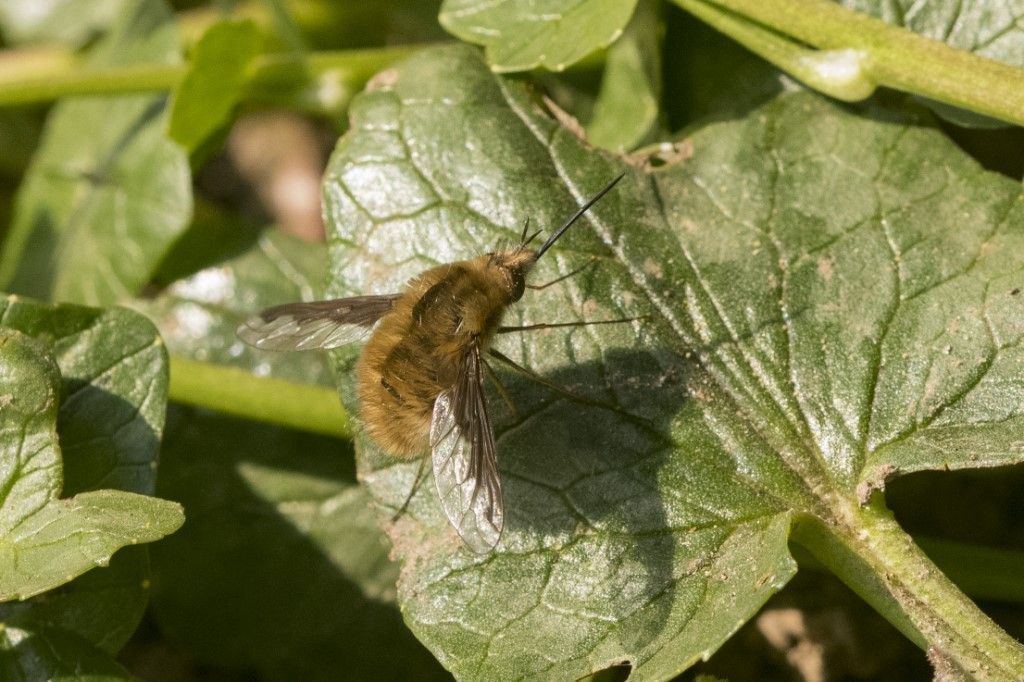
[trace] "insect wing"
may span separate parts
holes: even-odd
[[[294,350],[327,349],[335,348],[364,338],[379,319],[392,310],[397,294],[371,296],[361,296],[304,303],[291,303],[268,308],[251,317],[239,326],[236,333],[241,340],[259,349],[279,351]]]
[[[493,431],[487,410],[483,387],[482,361],[477,348],[468,352],[455,385],[438,396],[433,409],[431,428],[432,465],[436,489],[447,518],[469,548],[478,553],[487,553],[495,547],[500,538],[504,521],[502,497],[497,469],[496,452]]]

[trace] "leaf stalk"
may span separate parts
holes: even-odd
[[[833,572],[933,659],[937,656],[969,674],[972,679],[1015,680],[1024,668],[1024,647],[1005,632],[975,605],[925,554],[893,518],[877,494],[868,506],[861,507],[852,499],[838,505],[840,525],[827,524],[810,515],[803,515],[794,525],[792,539]]]
[[[182,403],[212,409],[236,416],[270,423],[290,428],[346,439],[352,437],[347,415],[341,405],[336,390],[327,387],[253,375],[242,369],[170,355],[170,380],[168,394],[170,399]]]
[[[894,88],[1015,124],[1024,125],[1024,69],[964,51],[826,0],[673,0],[676,4],[816,90],[847,102],[867,98],[877,86]]]
[[[0,106],[39,104],[70,96],[116,95],[170,91],[181,81],[188,69],[188,64],[166,65],[156,64],[101,68],[92,67],[63,49],[24,51],[17,50],[0,53]],[[338,109],[340,96],[345,95],[341,105],[347,104],[347,98],[362,88],[372,75],[425,46],[416,45],[363,49],[314,52],[302,56],[294,53],[265,55],[258,58],[250,71],[245,89],[249,99],[262,99],[268,94],[283,90],[289,92],[300,91],[301,103],[313,108]]]

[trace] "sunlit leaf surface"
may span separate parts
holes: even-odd
[[[507,513],[505,535],[494,554],[479,556],[462,547],[425,483],[402,518],[387,528],[404,563],[398,596],[409,625],[457,676],[479,680],[537,674],[567,680],[627,659],[637,679],[667,678],[718,647],[795,570],[785,543],[792,513],[808,514],[833,525],[864,494],[898,471],[1017,463],[1024,422],[1020,390],[1024,225],[1019,184],[984,171],[935,130],[885,110],[851,111],[805,93],[781,96],[742,119],[709,125],[691,137],[693,156],[650,174],[634,171],[537,266],[534,281],[545,281],[593,261],[593,265],[563,284],[528,295],[509,312],[510,324],[646,316],[641,322],[500,337],[495,344],[514,359],[587,400],[575,401],[497,367],[517,407],[514,414],[491,394]],[[552,120],[525,83],[495,77],[473,49],[447,48],[425,53],[399,67],[352,104],[352,130],[338,145],[323,185],[331,245],[332,295],[393,292],[414,273],[436,263],[471,257],[515,238],[525,217],[549,229],[625,167],[618,159],[593,151]],[[360,437],[360,474],[379,504],[396,510],[410,489],[418,463],[399,463]],[[358,348],[336,353],[343,400],[356,413],[352,369]]]

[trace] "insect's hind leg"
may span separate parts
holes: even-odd
[[[513,419],[518,419],[518,411],[513,402],[506,388],[489,364],[482,357],[481,360],[484,368],[499,394],[508,407],[512,415]]]
[[[568,279],[590,267],[597,262],[597,258],[591,258],[588,262],[572,271],[555,279],[540,285],[526,284],[526,288],[533,290],[543,290],[553,285]]]
[[[391,518],[391,522],[394,523],[405,513],[411,501],[415,495],[425,475],[425,463],[428,457],[421,457],[414,482],[404,502]]]
[[[595,325],[625,323],[643,319],[643,317],[631,317],[608,320],[586,321],[582,321],[558,323],[541,323],[529,325],[517,326],[500,326],[496,329],[495,333],[499,334],[517,332],[556,328],[575,327],[579,327]]]
[[[543,386],[573,401],[605,408],[614,409],[614,405],[609,405],[578,394],[571,391],[519,364],[506,355],[491,347],[487,353],[505,364],[515,371]]]

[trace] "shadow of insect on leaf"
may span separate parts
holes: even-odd
[[[686,400],[686,379],[694,366],[672,351],[662,349],[609,350],[602,359],[569,366],[544,374],[541,378],[581,397],[577,401],[495,363],[495,368],[515,407],[515,413],[491,390],[488,395],[497,439],[499,469],[505,496],[506,532],[494,555],[497,561],[513,561],[516,553],[533,550],[540,543],[559,556],[545,590],[545,600],[592,613],[600,610],[611,621],[632,620],[614,634],[624,651],[638,651],[667,618],[670,600],[662,598],[679,577],[677,541],[667,509],[672,482],[664,480],[665,462],[675,447],[670,428]],[[432,561],[444,561],[458,542],[440,517],[432,481],[424,480],[408,509],[414,520],[401,520],[390,530],[398,554],[413,562],[429,553]],[[363,459],[365,478],[380,493],[386,476],[410,483],[416,464],[395,464],[371,454]],[[386,493],[400,505],[397,486]],[[367,473],[367,466],[382,469]]]

